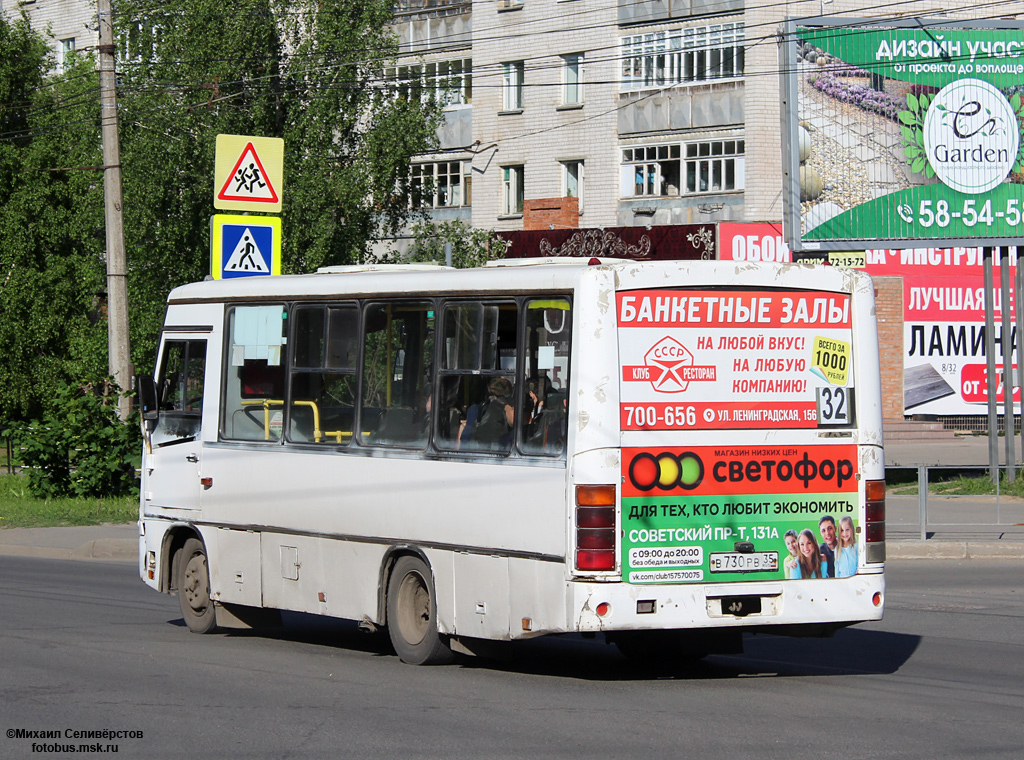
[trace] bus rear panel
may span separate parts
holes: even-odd
[[[836,269],[721,265],[680,265],[672,277],[659,267],[618,277],[614,292],[616,365],[606,408],[618,421],[618,451],[586,451],[585,434],[577,442],[577,473],[587,472],[592,482],[575,481],[572,607],[577,613],[578,629],[609,632],[728,628],[757,629],[800,635],[827,635],[843,625],[882,618],[884,585],[884,460],[881,446],[880,389],[872,282],[865,274]],[[580,388],[584,400],[592,389]]]

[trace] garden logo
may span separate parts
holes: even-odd
[[[971,194],[988,192],[1003,182],[1017,161],[1020,138],[1018,122],[1013,108],[1003,93],[987,82],[976,79],[963,79],[943,87],[933,98],[925,119],[923,131],[924,148],[929,161],[939,179],[954,190]]]

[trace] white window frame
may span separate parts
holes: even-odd
[[[745,141],[741,139],[690,142],[684,145],[684,158],[685,194],[692,195],[715,194],[745,189]]]
[[[621,150],[621,168],[620,193],[622,197],[677,197],[679,193],[682,151],[680,144],[676,143],[628,146]],[[673,183],[676,192],[671,192]]]
[[[471,163],[467,161],[444,161],[440,162],[419,162],[411,164],[412,175],[411,179],[413,207],[420,209],[433,209],[467,207],[471,202],[470,186],[471,172]],[[417,193],[420,197],[420,202],[416,203]]]
[[[162,24],[147,26],[141,21],[134,25],[130,24],[119,29],[117,33],[119,40],[119,55],[124,55],[118,62],[138,64],[155,60],[158,42],[162,36]]]
[[[396,97],[417,97],[423,102],[427,102],[431,98],[435,98],[448,108],[472,104],[472,58],[463,59],[450,59],[389,67],[384,71],[384,79],[393,86],[393,91]]]
[[[524,76],[525,65],[523,61],[511,61],[502,63],[502,110],[507,112],[512,111],[519,111],[523,109],[523,102]]]
[[[620,43],[622,65],[621,69],[620,90],[629,91],[691,85],[720,80],[743,78],[745,65],[745,31],[743,22],[731,22],[675,29],[622,37]]]
[[[620,197],[634,198],[643,197],[669,197],[711,195],[741,191],[745,188],[745,140],[741,138],[721,139],[627,146],[621,149],[620,180]]]
[[[562,105],[582,105],[584,101],[584,53],[575,53],[562,56]]]
[[[58,74],[64,73],[69,58],[74,55],[76,48],[76,40],[74,37],[58,39],[56,46],[56,70]]]
[[[524,203],[525,166],[521,165],[502,166],[502,173],[501,216],[507,216],[522,215]]]
[[[581,160],[570,160],[561,162],[561,191],[562,197],[576,197],[578,201],[578,212],[583,214],[584,208],[585,186],[585,161]],[[575,192],[573,192],[573,183],[575,183]]]

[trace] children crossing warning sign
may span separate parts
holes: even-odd
[[[236,215],[213,215],[212,220],[212,274],[215,279],[227,279],[239,277],[280,274],[281,268],[281,222],[279,217],[263,217]]]
[[[216,149],[214,206],[218,209],[229,210],[276,212],[281,210],[281,195],[283,187],[283,164],[284,140],[279,138],[266,138],[223,134],[217,136]]]

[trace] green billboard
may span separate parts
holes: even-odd
[[[924,19],[911,22],[822,18],[788,22],[783,44],[783,109],[786,236],[793,250],[837,250],[889,248],[1014,245],[1024,230],[1024,142],[1022,135],[1024,79],[1024,27],[1016,22],[954,22],[944,19]]]

